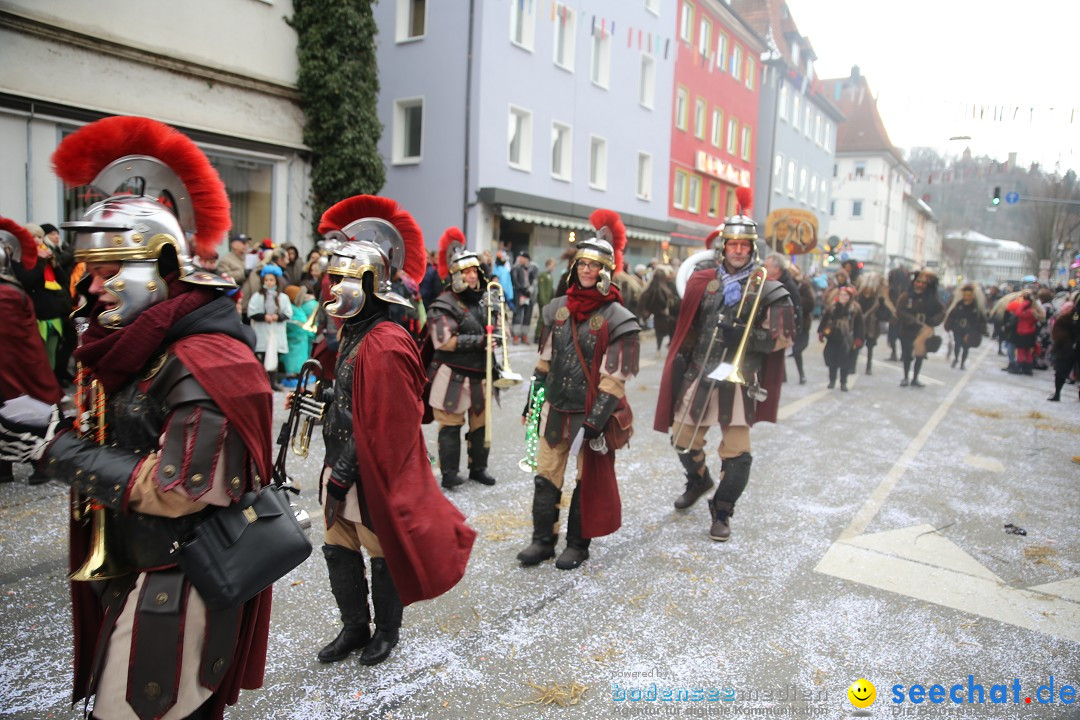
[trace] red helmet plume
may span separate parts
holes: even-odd
[[[609,209],[597,209],[590,216],[590,222],[596,230],[606,227],[611,231],[612,238],[614,273],[621,272],[623,268],[623,255],[627,240],[625,226],[617,212]]]
[[[735,192],[737,203],[737,214],[744,215],[749,215],[752,209],[753,195],[751,188],[747,187],[738,187]]]
[[[0,231],[6,231],[12,234],[18,241],[21,247],[21,261],[25,269],[30,270],[34,268],[37,262],[37,249],[36,242],[32,234],[22,225],[8,218],[0,217]]]
[[[211,255],[231,225],[229,200],[224,184],[202,150],[188,137],[172,127],[146,117],[119,116],[102,119],[84,126],[63,140],[52,156],[54,171],[68,186],[75,187],[89,184],[109,164],[125,156],[142,155],[151,157],[168,166],[184,185],[194,212],[195,227],[183,229],[194,234],[194,254],[202,257]],[[115,188],[100,188],[111,193]]]
[[[387,221],[395,227],[404,242],[405,256],[401,270],[417,283],[422,280],[426,270],[426,254],[422,233],[414,218],[393,199],[379,196],[367,195],[357,195],[341,201],[327,209],[321,217],[318,230],[321,235],[333,230],[341,230],[354,221],[366,218],[377,218]]]
[[[464,250],[466,242],[463,232],[458,227],[450,227],[444,232],[439,241],[438,254],[437,252],[438,270],[439,276],[445,281],[449,276],[450,272],[448,258],[448,252],[451,246],[456,243],[461,245]]]
[[[721,234],[723,226],[719,226],[719,227],[715,229],[706,237],[705,242],[706,249],[710,249],[711,250],[715,241]]]

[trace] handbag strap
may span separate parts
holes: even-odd
[[[598,382],[598,378],[594,376],[595,368],[591,370],[586,362],[585,358],[578,339],[577,330],[577,325],[572,317],[570,318],[571,334],[575,349],[584,374],[588,381],[586,388],[586,405],[585,414],[589,413],[595,399],[595,388],[592,386]]]

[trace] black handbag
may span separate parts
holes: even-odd
[[[192,529],[188,536],[177,540],[178,564],[210,609],[225,609],[241,605],[271,585],[303,562],[311,553],[312,545],[296,519],[287,496],[287,490],[276,484],[271,484],[259,492],[249,491],[233,504],[219,509]]]

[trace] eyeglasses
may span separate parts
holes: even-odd
[[[577,261],[577,268],[587,269],[591,271],[598,271],[602,269],[603,265],[599,262],[582,259]]]

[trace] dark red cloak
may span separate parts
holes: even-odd
[[[7,350],[0,354],[0,400],[9,400],[22,395],[27,395],[49,404],[59,403],[62,393],[55,376],[50,367],[36,321],[33,305],[28,295],[17,286],[4,280],[0,280],[0,331],[0,342]]]
[[[422,392],[427,379],[416,343],[405,329],[393,322],[381,322],[368,332],[360,346],[355,359],[353,397],[355,443],[364,501],[399,595],[404,605],[435,597],[449,590],[463,577],[476,533],[465,524],[464,516],[443,494],[433,476],[421,427],[423,412]]]
[[[587,441],[582,443],[582,478],[579,484],[581,508],[581,531],[584,538],[601,537],[613,533],[621,527],[621,502],[615,470],[615,449],[610,449],[605,455],[593,451]],[[606,321],[601,327],[590,365],[592,369],[587,387],[585,417],[590,413],[599,388],[601,363],[609,345],[609,329]]]
[[[681,380],[673,377],[674,361],[693,324],[709,282],[717,278],[717,272],[714,268],[694,272],[688,281],[674,335],[669,345],[669,351],[662,376],[654,422],[654,430],[667,434],[674,423],[675,402],[673,396],[674,384]],[[784,369],[784,350],[779,350],[765,355],[760,375],[762,387],[768,391],[768,397],[765,401],[757,403],[750,426],[757,422],[776,422]],[[744,392],[744,407],[749,408],[751,402]]]
[[[272,460],[272,392],[265,372],[249,347],[240,341],[221,333],[189,335],[172,344],[173,350],[226,416],[231,428],[239,433],[255,463],[264,486],[270,479]],[[242,688],[251,689],[261,687],[264,675],[271,608],[272,588],[267,589],[245,604],[233,662],[213,696],[213,718],[223,718],[225,704],[235,704]],[[73,603],[75,672],[74,697],[76,701],[87,695],[89,675],[103,617],[101,604],[90,583],[72,582],[71,586]],[[72,570],[80,566],[87,552],[87,537],[81,525],[72,525],[70,564]]]

